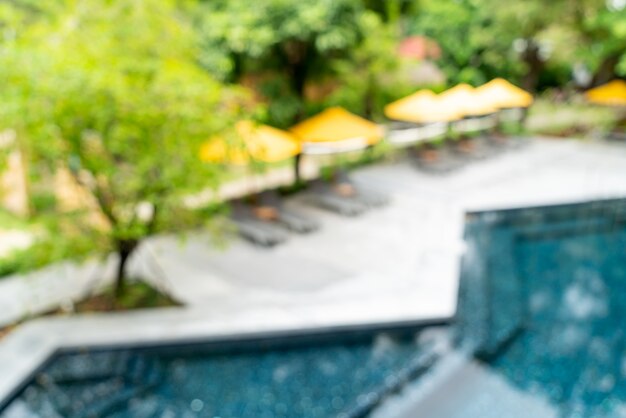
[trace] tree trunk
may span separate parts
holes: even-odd
[[[292,63],[290,67],[291,86],[293,90],[297,96],[300,100],[304,100],[305,92],[305,87],[307,79],[308,74],[308,70],[306,61],[300,62]]]
[[[301,184],[302,180],[301,165],[302,155],[303,154],[299,153],[295,156],[294,161],[294,185],[297,187]]]
[[[129,259],[129,258],[138,245],[138,241],[129,239],[130,240],[118,240],[116,245],[119,258],[116,275],[115,282],[115,297],[118,298],[122,296],[124,292],[126,279],[126,275],[125,268]]]
[[[594,74],[591,83],[591,88],[608,82],[615,78],[615,70],[621,59],[622,53],[617,53],[612,55],[605,58],[600,65]]]
[[[309,75],[310,63],[312,49],[309,44],[299,41],[290,41],[283,45],[282,51],[283,57],[287,70],[291,89],[296,95],[301,103],[304,103],[306,81]],[[301,120],[303,116],[303,107],[299,108],[293,122]]]
[[[237,53],[233,53],[231,56],[233,67],[232,71],[229,77],[229,82],[239,82],[244,74],[243,61],[243,57]]]
[[[540,75],[544,68],[545,64],[539,53],[539,46],[535,41],[528,39],[527,48],[522,54],[522,58],[528,67],[527,72],[523,78],[522,83],[522,87],[527,90],[534,93],[536,91]]]
[[[368,78],[367,85],[364,97],[364,116],[368,119],[372,119],[374,113],[376,88],[375,90],[375,80],[373,74],[368,74]]]

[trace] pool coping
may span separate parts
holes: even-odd
[[[306,324],[276,315],[270,322],[264,317],[254,323],[249,318],[236,322],[207,321],[203,314],[204,309],[192,308],[161,308],[134,312],[80,315],[69,317],[51,317],[34,320],[20,326],[5,338],[0,345],[0,368],[2,372],[0,383],[0,413],[5,410],[31,380],[56,353],[67,351],[79,351],[86,348],[97,350],[108,349],[117,349],[211,343],[246,341],[261,339],[285,339],[291,336],[299,337],[367,332],[389,332],[421,327],[447,325],[454,319],[454,314],[448,316],[412,319],[400,319],[366,323],[358,321],[340,323],[323,320]],[[124,325],[120,326],[121,318]]]

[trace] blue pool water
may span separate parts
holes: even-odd
[[[493,367],[520,388],[545,397],[559,408],[564,417],[613,417],[626,412],[626,230],[599,233],[588,233],[567,237],[522,240],[517,246],[517,257],[520,274],[525,285],[524,291],[528,297],[523,331],[502,354],[492,361]]]
[[[626,417],[626,262],[626,202],[622,200],[529,210],[521,210],[498,214],[481,214],[478,220],[468,227],[468,241],[477,252],[463,263],[465,268],[459,304],[461,342],[475,351],[484,364],[514,387],[548,403],[558,417]]]
[[[269,342],[242,342],[226,346],[198,345],[151,349],[135,349],[97,352],[59,354],[33,381],[5,412],[6,418],[39,416],[50,417],[100,417],[131,418],[154,417],[260,417],[361,417],[382,398],[383,394],[402,382],[414,378],[429,360],[424,354],[424,347],[429,344],[414,331],[399,333],[384,333],[348,338],[337,336],[325,341],[317,339],[285,345],[278,339]]]

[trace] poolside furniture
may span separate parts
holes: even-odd
[[[448,124],[444,122],[438,122],[419,124],[409,122],[393,121],[388,124],[388,130],[386,140],[397,148],[403,148],[417,145],[441,138],[445,136],[448,130]]]
[[[443,146],[439,148],[435,148],[429,144],[423,144],[423,145],[409,149],[409,154],[415,166],[421,171],[433,174],[445,174],[453,172],[465,166],[466,162],[450,151],[447,147]]]
[[[414,145],[443,137],[447,134],[450,122],[459,119],[459,114],[455,109],[444,105],[437,99],[437,95],[430,90],[420,90],[408,96],[386,105],[384,109],[385,116],[392,121],[387,140],[395,146],[402,147]]]
[[[609,106],[619,108],[626,111],[626,81],[620,80],[614,80],[601,86],[590,89],[584,94],[588,102],[604,106]],[[618,141],[626,141],[626,126],[621,126],[621,130],[619,129],[612,132],[608,133],[606,139]],[[626,112],[621,116],[620,124],[626,125]]]
[[[351,113],[340,107],[333,107],[326,110],[294,126],[290,130],[301,142],[301,156],[333,156],[361,151],[379,142],[384,134],[381,127],[369,121]],[[309,200],[318,206],[346,216],[355,216],[370,208],[383,206],[389,201],[388,197],[356,185],[351,182],[347,173],[335,168],[329,183],[322,180],[313,181],[309,185]],[[299,165],[300,160],[296,159],[296,173]]]
[[[391,103],[385,106],[384,112],[387,117],[393,121],[387,140],[397,147],[407,147],[409,156],[418,168],[426,172],[444,174],[455,170],[465,165],[462,161],[447,150],[442,144],[436,145],[437,142],[445,141],[449,131],[451,122],[461,119],[458,110],[441,102],[436,94],[429,90],[420,90],[415,93]]]
[[[491,145],[504,149],[515,149],[526,144],[521,137],[511,137],[507,136],[502,133],[502,122],[511,122],[518,123],[520,127],[522,126],[528,109],[533,103],[533,96],[529,93],[504,79],[500,78],[496,78],[476,88],[475,92],[479,99],[488,103],[499,110],[495,115],[495,123],[491,133],[486,136]]]
[[[337,187],[345,187],[346,190],[354,190],[354,199],[364,204],[369,208],[375,208],[384,206],[388,204],[390,200],[389,196],[366,187],[355,183],[349,178],[348,173],[344,170],[338,170],[335,172],[334,181]]]
[[[288,229],[293,232],[304,234],[316,231],[320,228],[319,222],[293,210],[285,208],[283,200],[275,190],[270,190],[259,193],[258,198],[257,209],[269,209],[274,211],[276,215],[276,221],[284,226]]]
[[[471,160],[482,160],[496,153],[499,149],[489,146],[488,142],[483,138],[484,133],[494,127],[496,123],[495,113],[498,109],[492,104],[477,94],[476,89],[465,83],[462,83],[443,92],[439,95],[439,99],[447,106],[456,109],[462,118],[452,122],[451,130],[455,132],[459,137],[452,147],[453,151],[458,155]]]
[[[327,181],[321,179],[317,179],[309,182],[309,189],[311,192],[309,195],[310,202],[317,206],[340,214],[344,216],[357,216],[367,211],[368,207],[365,203],[359,200],[355,199],[354,195],[350,194],[343,195],[338,189],[337,186],[332,184]]]
[[[229,143],[222,137],[213,139],[204,144],[200,153],[202,160],[207,162],[222,163],[238,166],[250,167],[254,163],[273,163],[282,161],[292,158],[300,152],[301,146],[290,133],[265,125],[259,125],[249,121],[242,121],[236,124],[236,137]],[[245,238],[257,244],[271,246],[285,241],[287,237],[284,228],[297,233],[309,233],[319,228],[319,224],[306,216],[284,208],[278,194],[274,191],[265,191],[248,199],[237,200],[231,203],[233,207],[231,218],[235,223],[240,234]]]
[[[255,215],[253,211],[253,207],[240,200],[231,202],[231,219],[235,224],[238,232],[242,237],[255,244],[268,247],[271,247],[284,242],[288,239],[286,232],[278,226],[268,221],[270,219],[262,219]]]

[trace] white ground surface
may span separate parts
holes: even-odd
[[[288,206],[321,221],[321,231],[305,236],[292,235],[288,243],[272,249],[260,249],[242,241],[236,241],[223,251],[212,248],[206,237],[190,237],[184,245],[174,238],[162,238],[151,241],[149,250],[168,279],[168,286],[179,299],[192,306],[202,306],[216,314],[247,311],[252,314],[267,309],[283,309],[293,315],[304,314],[340,322],[374,322],[451,316],[455,311],[459,260],[463,250],[462,234],[464,213],[469,210],[513,207],[582,200],[626,195],[626,147],[557,140],[542,140],[527,148],[475,163],[452,175],[439,177],[420,173],[405,161],[365,168],[352,175],[355,181],[370,188],[390,194],[393,202],[388,206],[355,218],[345,218],[305,205],[306,195],[291,200]]]
[[[274,249],[260,249],[237,239],[225,249],[217,249],[203,236],[193,236],[183,243],[174,238],[163,237],[152,240],[135,260],[134,269],[146,273],[187,304],[186,308],[73,318],[40,319],[25,325],[0,342],[0,399],[57,346],[101,343],[155,341],[249,332],[296,329],[448,317],[454,314],[462,241],[463,219],[465,211],[581,201],[599,198],[626,197],[626,145],[559,140],[535,139],[530,146],[475,163],[451,175],[437,176],[420,173],[404,161],[368,167],[353,174],[354,181],[391,195],[391,205],[356,218],[345,218],[310,207],[299,197],[287,202],[295,209],[305,211],[320,221],[323,229],[309,236],[291,236],[288,243]],[[110,265],[93,263],[83,266],[60,265],[22,277],[0,280],[0,325],[79,297],[94,285],[94,277],[103,277],[101,268],[110,272]]]

